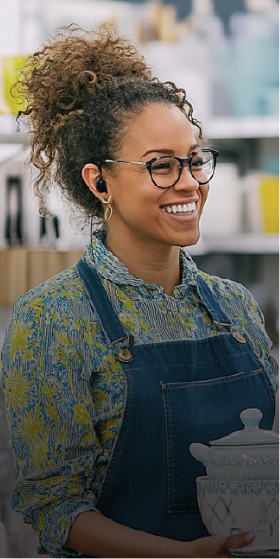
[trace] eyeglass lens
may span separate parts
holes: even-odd
[[[153,162],[151,166],[151,171],[154,182],[160,187],[168,187],[177,182],[180,172],[180,162],[174,157],[162,157],[158,160]],[[205,184],[212,178],[214,171],[214,158],[212,153],[200,151],[193,157],[189,168],[192,175],[200,184]]]

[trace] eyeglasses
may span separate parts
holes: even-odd
[[[199,185],[206,185],[213,177],[219,152],[211,148],[204,148],[194,153],[190,156],[186,158],[181,158],[173,156],[163,156],[157,157],[145,163],[120,160],[113,160],[107,159],[102,163],[122,163],[142,166],[147,168],[153,183],[160,188],[168,188],[174,186],[180,179],[183,168],[185,168],[189,170],[193,178],[197,181]]]

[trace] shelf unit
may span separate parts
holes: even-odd
[[[251,150],[253,141],[257,142],[272,139],[277,140],[279,133],[279,124],[278,117],[274,116],[251,116],[249,117],[217,117],[210,119],[204,123],[203,128],[204,135],[210,142],[213,141],[216,147],[221,145],[221,153],[224,146],[228,146],[230,141],[243,155],[243,172],[248,164],[248,157],[244,156],[244,152]],[[258,235],[251,233],[237,235],[233,238],[229,237],[220,238],[220,237],[203,238],[193,247],[188,248],[191,255],[203,255],[217,253],[240,254],[258,254],[277,255],[279,250],[278,239],[278,234],[268,234]],[[1,165],[1,145],[5,144],[7,148],[14,146],[14,150],[11,149],[11,153],[17,155],[19,152],[19,145],[23,146],[26,141],[26,135],[23,124],[20,131],[16,132],[17,127],[15,116],[11,115],[0,115],[0,167]],[[262,164],[259,160],[257,164]],[[68,248],[72,251],[72,246]],[[259,158],[256,155],[255,160]]]
[[[17,131],[18,126],[16,122],[16,118],[15,115],[6,115],[0,114],[0,144],[23,144],[25,141],[25,136],[26,136],[23,125],[20,126],[20,130]]]
[[[190,255],[202,255],[214,253],[241,254],[254,254],[259,255],[263,254],[278,255],[279,251],[279,237],[277,233],[273,234],[258,234],[247,233],[231,237],[202,237],[196,245],[190,247],[186,247]]]
[[[251,117],[216,117],[206,122],[203,126],[203,132],[206,137],[210,139],[238,139],[261,138],[277,138],[279,134],[279,119],[275,116],[253,116]]]
[[[76,264],[83,254],[83,249],[63,251],[59,250],[37,247],[14,247],[6,249],[0,249],[0,269],[6,273],[0,273],[0,305],[7,306],[12,306],[16,303],[17,298],[36,286],[42,283],[64,270]]]
[[[277,138],[279,134],[279,120],[277,116],[253,116],[249,117],[215,117],[203,123],[203,131],[206,138],[213,139],[231,139],[254,138]],[[25,134],[22,124],[20,132],[16,132],[17,126],[14,115],[0,115],[0,144],[22,144],[25,139]]]

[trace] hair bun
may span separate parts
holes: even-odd
[[[55,107],[59,110],[73,109],[83,90],[95,87],[100,88],[104,87],[109,80],[130,78],[134,76],[143,79],[152,79],[151,71],[144,58],[126,38],[118,34],[117,29],[111,24],[107,23],[102,25],[97,31],[86,31],[75,25],[59,28],[53,37],[48,40],[41,49],[29,57],[26,65],[23,69],[16,85],[17,90],[28,104],[27,114],[35,115],[42,105]]]
[[[144,58],[130,42],[127,38],[119,34],[116,28],[111,24],[105,23],[96,31],[86,31],[73,24],[58,29],[53,37],[48,40],[39,51],[29,56],[26,65],[21,69],[17,83],[13,86],[16,90],[19,97],[26,107],[26,111],[21,111],[22,115],[30,116],[34,127],[38,128],[48,121],[57,130],[69,120],[69,111],[72,111],[71,120],[74,114],[79,115],[81,107],[81,98],[84,92],[95,88],[96,92],[105,87],[108,83],[116,80],[121,81],[134,77],[146,80],[152,80],[151,71]]]

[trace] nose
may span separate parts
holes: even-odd
[[[187,190],[194,191],[198,190],[199,186],[199,183],[195,180],[190,171],[189,165],[185,164],[182,169],[181,175],[179,181],[175,184],[173,188],[176,190]]]

